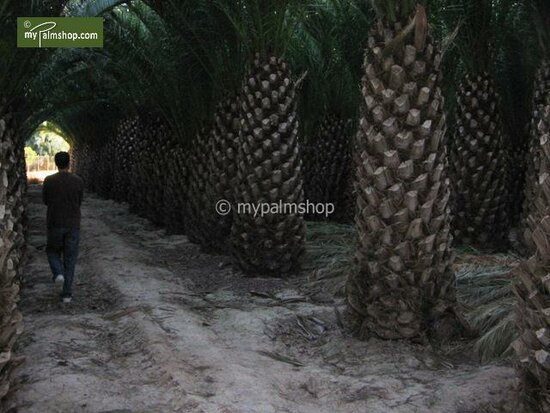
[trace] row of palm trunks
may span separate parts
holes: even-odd
[[[234,197],[230,188],[235,184],[236,171],[234,159],[228,159],[227,152],[231,157],[231,148],[222,148],[225,155],[213,152],[205,132],[199,134],[191,145],[184,145],[171,135],[158,116],[151,114],[134,117],[121,122],[116,135],[105,146],[78,145],[72,148],[72,169],[84,179],[87,189],[104,197],[128,203],[130,210],[160,225],[165,225],[167,230],[174,233],[187,233],[193,242],[200,243],[205,249],[221,251],[219,243],[210,233],[206,240],[197,221],[215,220],[211,225],[225,227],[225,237],[231,224],[231,218],[215,219],[211,216],[205,216],[205,209],[213,210],[211,192],[215,192],[220,199],[230,200]],[[346,135],[334,143],[332,156],[336,159],[343,156],[346,161],[334,162],[328,158],[320,159],[319,148],[303,145],[304,156],[315,163],[315,170],[307,170],[311,185],[307,185],[307,198],[312,202],[335,203],[336,214],[329,217],[310,216],[311,219],[329,219],[339,222],[350,223],[353,219],[353,202],[351,171]],[[214,168],[219,174],[211,174]]]
[[[205,219],[201,202],[207,202],[208,182],[200,176],[206,172],[200,168],[207,163],[197,160],[202,156],[207,157],[206,147],[198,146],[188,158],[186,150],[173,140],[158,117],[150,115],[146,117],[137,117],[121,122],[117,135],[108,145],[95,149],[88,146],[77,146],[73,152],[73,166],[85,180],[89,188],[102,196],[129,203],[131,210],[166,228],[169,232],[189,234],[191,240],[218,251],[225,245],[224,237],[228,235],[231,223],[221,220],[211,227],[213,232],[201,234],[202,225],[197,225],[195,220]],[[515,291],[519,299],[518,320],[522,333],[514,346],[520,357],[519,361],[524,368],[527,383],[536,391],[532,393],[544,407],[544,412],[550,411],[548,391],[550,384],[550,331],[548,327],[550,320],[548,293],[550,285],[550,137],[548,133],[550,122],[550,106],[541,106],[538,111],[531,152],[537,154],[537,177],[528,190],[533,192],[533,202],[529,207],[531,212],[527,229],[534,253],[524,265],[520,277],[522,282],[516,285]],[[11,323],[12,332],[7,334],[4,326],[0,337],[3,341],[15,339],[19,317],[18,311],[5,312],[6,306],[2,306],[3,326]],[[312,174],[308,181],[323,188],[318,175]],[[314,156],[319,152],[305,147],[305,156]],[[197,168],[190,173],[188,164],[190,159]],[[196,186],[189,186],[190,175],[194,175]],[[5,284],[12,279],[2,279],[2,295],[5,290]],[[17,294],[17,284],[12,284],[11,294]],[[12,250],[12,261],[17,263],[18,257]],[[195,204],[188,200],[190,195],[196,197]],[[342,202],[350,202],[344,196]]]
[[[239,186],[238,141],[234,102],[229,99],[219,104],[213,127],[201,130],[191,144],[184,145],[171,133],[159,116],[153,113],[146,113],[121,121],[115,135],[102,146],[79,144],[72,148],[73,169],[85,180],[88,189],[104,197],[128,203],[131,211],[159,225],[164,225],[169,233],[186,233],[190,240],[208,251],[222,253],[235,252],[235,242],[243,239],[237,229],[232,231],[236,214],[221,215],[216,212],[216,202],[226,200],[235,205],[239,194],[248,191]],[[297,202],[307,200],[312,204],[318,202],[334,204],[335,213],[329,216],[309,214],[308,219],[327,219],[339,222],[352,222],[354,203],[349,142],[351,121],[327,116],[322,131],[327,137],[321,147],[302,143],[300,158],[295,156],[288,158],[294,162],[283,179],[294,184],[290,186],[296,194],[294,200],[290,194],[280,194],[276,197]],[[288,272],[297,260],[289,257],[281,267],[281,259],[267,257],[247,267],[246,257],[236,261],[250,271],[261,269],[274,273]],[[284,245],[283,249],[300,251],[303,246],[303,239],[293,245]],[[253,176],[260,186],[266,182],[265,176]],[[274,228],[273,223],[260,223],[259,227]],[[280,189],[267,180],[273,191]],[[273,266],[269,268],[270,261],[278,261]],[[297,216],[298,221],[303,221],[303,216]],[[279,185],[282,193],[285,185]]]
[[[190,239],[209,251],[228,252],[232,221],[231,216],[216,216],[210,212],[214,208],[212,195],[233,201],[234,196],[229,189],[238,186],[235,158],[238,147],[233,113],[234,103],[229,100],[221,104],[216,115],[217,125],[213,130],[204,130],[188,148],[171,135],[159,116],[152,114],[138,116],[122,121],[115,136],[102,147],[76,146],[73,150],[73,167],[86,181],[89,189],[105,197],[128,203],[131,210],[175,233],[187,233]],[[520,356],[519,360],[535,401],[546,412],[550,411],[550,330],[549,295],[550,259],[550,139],[548,133],[550,122],[550,106],[545,106],[544,95],[536,97],[529,152],[522,227],[525,231],[525,241],[533,255],[525,264],[515,291],[519,299],[518,318],[521,334],[514,346]],[[351,121],[328,114],[321,125],[319,135],[310,142],[302,142],[301,152],[305,198],[321,202],[334,202],[339,212],[335,220],[349,223],[353,218],[355,199],[352,176],[349,166],[352,162],[349,141]],[[469,174],[463,167],[460,181],[454,184],[454,197],[464,191],[464,200],[475,186],[472,180],[485,178]],[[455,224],[455,235],[464,235],[473,228],[466,225],[477,221],[475,216],[466,216],[463,211],[458,225]],[[491,227],[492,232],[503,238],[509,218],[501,210],[502,216],[490,218],[499,225]],[[492,211],[498,211],[498,195],[514,189],[505,187],[501,178],[494,193]],[[502,176],[514,173],[501,165],[495,165],[495,174],[500,170]],[[548,66],[543,66],[539,75],[543,84],[548,77]],[[498,163],[503,157],[504,142],[498,142]],[[457,152],[449,158],[456,161],[463,155]],[[485,241],[483,233],[471,234]],[[458,169],[451,166],[456,178]],[[461,147],[468,148],[465,141]],[[473,157],[475,147],[470,149]]]

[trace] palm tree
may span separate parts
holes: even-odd
[[[238,140],[238,155],[237,184],[234,194],[235,208],[237,203],[247,203],[256,205],[277,203],[296,205],[303,201],[301,162],[298,143],[297,92],[297,83],[285,58],[286,50],[296,25],[291,1],[240,0],[217,3],[232,22],[250,59],[249,66],[242,85],[239,108],[240,128]],[[277,276],[291,271],[297,267],[304,250],[305,227],[302,214],[296,211],[255,216],[251,213],[234,212],[231,232],[233,252],[236,261],[243,270],[250,273],[265,273]]]
[[[546,413],[550,412],[550,293],[548,277],[548,270],[550,266],[550,104],[547,104],[540,115],[540,119],[538,127],[539,134],[539,171],[537,187],[537,195],[530,219],[534,228],[531,234],[533,244],[535,248],[534,255],[522,266],[522,270],[519,274],[520,282],[515,285],[515,292],[519,301],[517,309],[517,320],[520,336],[513,346],[519,358],[519,364],[524,374],[526,393],[529,402],[537,407],[540,412]]]
[[[431,330],[437,330],[443,321],[455,319],[455,277],[452,269],[453,255],[451,248],[449,197],[445,135],[446,124],[441,91],[441,53],[429,34],[426,10],[415,1],[375,1],[374,5],[380,20],[370,29],[364,60],[362,86],[363,101],[356,144],[357,227],[358,244],[355,256],[355,270],[347,281],[347,299],[361,337],[371,334],[387,339],[420,337]]]
[[[534,82],[532,117],[530,125],[530,135],[528,165],[526,187],[526,208],[523,213],[526,221],[525,241],[530,248],[532,255],[522,266],[518,281],[514,289],[519,302],[517,308],[517,324],[520,336],[513,346],[519,358],[519,366],[523,374],[527,401],[538,411],[545,413],[550,412],[550,293],[548,282],[548,271],[550,267],[550,92],[550,67],[548,61],[548,52],[550,48],[550,37],[546,29],[550,23],[550,6],[547,2],[535,0],[531,3],[533,14],[533,21],[538,33],[539,48],[541,52],[541,63]]]
[[[537,195],[537,184],[540,166],[539,152],[540,133],[539,128],[539,124],[546,105],[550,104],[550,62],[548,58],[548,51],[550,48],[550,36],[548,35],[547,28],[550,23],[550,7],[548,3],[543,1],[533,0],[531,5],[532,17],[538,36],[538,49],[541,53],[540,65],[538,69],[534,80],[533,97],[529,131],[530,135],[528,144],[527,163],[523,209],[522,214],[522,227],[524,231],[524,242],[533,253],[535,247],[532,241],[532,233],[536,227],[540,217],[530,217],[537,212],[533,208]]]
[[[492,43],[495,39],[494,30],[499,30],[495,21],[497,8],[503,5],[494,5],[491,0],[476,1],[468,0],[460,0],[452,10],[460,14],[451,14],[451,24],[457,24],[462,17],[462,23],[455,41],[458,47],[466,73],[458,88],[453,139],[450,142],[450,175],[452,186],[453,204],[453,227],[455,237],[460,241],[485,247],[490,244],[497,247],[505,244],[509,223],[508,141],[503,129],[503,124],[500,114],[500,100],[495,81],[490,72],[493,55]]]

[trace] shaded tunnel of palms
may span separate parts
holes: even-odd
[[[11,349],[20,317],[15,307],[24,230],[24,142],[37,131],[53,128],[67,138],[72,156],[72,169],[83,178],[89,190],[129,205],[130,210],[200,245],[206,251],[232,255],[237,268],[250,274],[288,275],[300,270],[307,234],[306,220],[320,220],[317,216],[220,216],[215,209],[216,202],[333,202],[337,208],[330,220],[351,225],[355,215],[358,243],[355,268],[348,284],[348,298],[361,334],[390,338],[425,337],[445,317],[456,311],[451,230],[460,240],[480,249],[490,239],[496,249],[509,250],[507,236],[513,224],[526,255],[541,255],[540,238],[549,239],[542,180],[547,172],[543,155],[548,132],[545,106],[550,104],[547,56],[548,38],[543,29],[549,12],[545,1],[483,1],[483,8],[471,0],[429,2],[426,16],[416,1],[365,1],[265,2],[260,0],[80,1],[46,1],[41,7],[8,1],[0,17],[13,27],[15,15],[104,16],[106,45],[101,49],[12,50],[12,63],[3,65],[5,91],[0,91],[0,132],[4,143],[1,164],[5,174],[2,202],[6,204],[5,257],[6,278],[0,283],[6,290],[3,348]],[[534,363],[548,355],[548,342],[535,337],[545,337],[549,320],[525,316],[519,327]],[[528,313],[548,311],[548,292],[533,266],[525,288],[543,295],[543,302],[522,300]],[[527,372],[532,387],[548,385],[548,365]],[[544,393],[536,402],[548,412],[549,395]],[[483,36],[471,36],[480,24],[489,31]],[[15,357],[5,350],[6,361]]]

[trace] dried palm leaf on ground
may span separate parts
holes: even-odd
[[[514,272],[519,262],[519,258],[513,255],[497,254],[481,254],[470,247],[461,247],[458,252],[455,268],[457,280],[457,296],[459,305],[464,309],[464,315],[477,334],[473,340],[469,340],[466,344],[471,347],[482,362],[488,362],[510,355],[510,345],[517,335],[513,313],[514,301],[512,287]],[[321,295],[333,298],[340,296],[347,276],[352,268],[352,260],[355,241],[353,226],[319,222],[307,222],[306,260],[303,268],[309,272],[309,279],[304,287],[311,296]]]
[[[353,250],[355,243],[355,228],[351,225],[307,221],[306,258],[302,269],[310,273],[307,285],[308,294],[313,295],[321,294],[326,298],[343,295],[346,279],[352,266]]]
[[[513,277],[510,266],[496,266],[489,264],[467,264],[460,267],[456,272],[458,301],[465,307],[465,314],[471,327],[478,333],[473,345],[473,349],[483,363],[510,354],[510,345],[517,336],[517,330],[515,326],[513,313],[514,301],[512,290]]]

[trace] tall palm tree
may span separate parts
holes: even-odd
[[[250,59],[240,94],[237,185],[234,192],[235,208],[237,203],[247,203],[256,205],[278,203],[296,205],[303,201],[302,175],[298,139],[299,128],[296,107],[297,101],[296,80],[285,57],[290,38],[294,32],[296,21],[292,12],[293,2],[286,0],[274,2],[261,0],[221,1],[220,6],[234,23]],[[234,211],[232,231],[232,244],[235,260],[242,269],[251,273],[265,273],[277,276],[291,271],[297,267],[304,250],[305,228],[302,213],[295,211],[271,213],[262,216]]]
[[[448,320],[455,321],[455,277],[452,269],[453,255],[451,248],[449,196],[450,190],[447,175],[447,157],[445,145],[446,122],[441,91],[441,52],[430,36],[426,12],[416,1],[374,1],[379,20],[370,30],[364,58],[362,86],[363,102],[356,142],[356,174],[357,200],[356,222],[358,235],[358,244],[355,256],[355,270],[347,281],[347,299],[361,336],[372,334],[388,339],[420,337]]]

